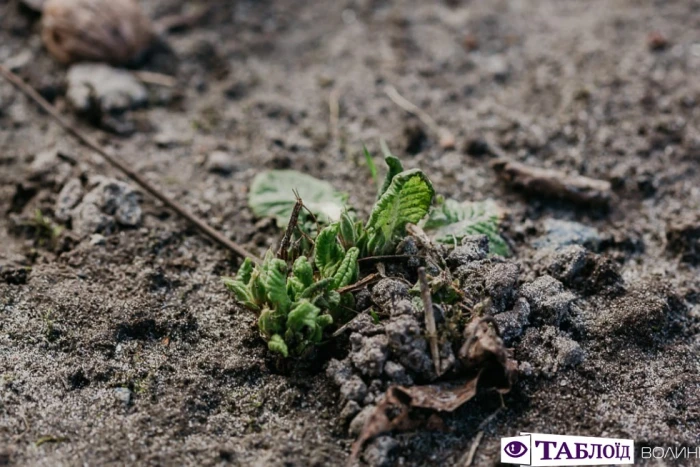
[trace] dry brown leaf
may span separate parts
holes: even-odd
[[[364,444],[380,434],[396,430],[403,431],[414,429],[426,423],[426,418],[414,417],[411,409],[426,409],[441,412],[452,412],[474,397],[479,386],[494,389],[501,393],[509,393],[517,375],[517,367],[504,345],[495,322],[492,318],[481,318],[477,317],[469,323],[465,330],[466,339],[459,353],[466,372],[470,372],[473,376],[459,382],[451,382],[422,386],[393,386],[388,389],[384,399],[375,409],[366,422],[360,435],[353,445],[349,463],[357,459]]]
[[[153,28],[150,20],[135,0],[47,0],[43,7],[42,28],[42,38],[49,52],[59,61],[66,64],[81,61],[90,61],[105,62],[115,65],[122,65],[135,61],[144,54],[154,38]]]

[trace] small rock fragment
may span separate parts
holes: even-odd
[[[332,359],[328,364],[326,371],[326,375],[333,380],[336,385],[340,386],[348,380],[349,380],[352,375],[352,367],[348,359],[342,360]]]
[[[396,362],[392,361],[387,361],[384,368],[384,371],[388,378],[393,382],[400,385],[412,385],[413,381],[411,377],[406,373],[406,369],[400,364]]]
[[[361,410],[354,418],[351,422],[348,431],[350,436],[357,437],[361,433],[363,428],[365,424],[368,419],[374,412],[376,408],[374,405],[368,405]]]
[[[574,294],[565,290],[562,283],[550,276],[545,275],[538,278],[534,281],[523,285],[520,290],[521,295],[527,299],[532,311],[533,322],[538,323],[544,323],[558,326],[563,318],[569,311],[571,303],[575,298]]]
[[[389,436],[379,436],[370,443],[366,447],[362,457],[367,464],[372,467],[385,467],[391,465],[391,451],[398,446],[398,441]]]
[[[408,298],[408,286],[402,282],[394,279],[390,279],[383,279],[376,284],[372,290],[372,299],[380,308],[390,308],[393,303],[403,298]]]
[[[94,233],[110,233],[115,227],[115,222],[125,226],[134,227],[140,225],[142,214],[140,206],[140,194],[127,184],[114,179],[100,178],[97,186],[84,196],[82,202],[75,207],[71,213],[73,224],[73,229],[81,235],[85,236]]]
[[[340,392],[344,400],[349,400],[362,401],[366,397],[367,393],[367,387],[363,380],[358,376],[352,376],[342,384],[340,388]]]
[[[339,416],[342,423],[346,423],[358,414],[361,410],[361,406],[355,400],[351,400],[346,403],[341,412]]]
[[[423,336],[424,332],[416,319],[406,315],[401,315],[385,325],[386,334],[389,339],[389,346],[395,356],[396,354],[400,363],[406,368],[414,372],[423,379],[430,379],[434,374],[433,361],[428,352],[428,344],[426,340]]]
[[[544,236],[534,241],[533,245],[537,248],[558,248],[575,244],[584,246],[594,251],[598,250],[601,241],[601,237],[597,229],[576,222],[554,219],[545,219],[543,226],[545,232]]]
[[[485,287],[491,299],[491,302],[499,313],[509,308],[513,305],[517,292],[517,288],[520,272],[520,268],[516,263],[508,262],[494,264],[489,270],[486,275],[485,282]]]
[[[364,375],[375,377],[382,375],[384,364],[388,357],[388,338],[384,335],[380,335],[369,337],[365,337],[357,333],[350,335],[350,341],[352,346],[351,357],[354,366]]]
[[[215,151],[208,155],[206,165],[208,172],[217,173],[227,175],[233,172],[234,168],[234,161],[232,155],[223,151]]]
[[[577,277],[582,273],[586,265],[587,250],[581,246],[576,244],[561,248],[551,253],[545,260],[547,264],[546,269],[552,276],[561,281],[568,284],[572,284]]]
[[[70,68],[67,75],[67,92],[66,97],[73,107],[80,112],[86,112],[97,111],[103,113],[119,113],[145,105],[148,97],[146,87],[140,82],[128,71],[114,68],[103,64],[88,63],[75,65]]]
[[[488,238],[484,235],[472,235],[463,237],[462,244],[451,251],[446,260],[450,267],[455,268],[468,264],[472,262],[484,259],[488,256],[489,250],[489,245]]]
[[[77,178],[73,178],[66,183],[59,193],[56,201],[55,210],[55,218],[64,223],[70,219],[72,209],[79,203],[83,196],[84,192],[81,181]]]
[[[129,405],[131,401],[131,392],[128,388],[124,388],[120,387],[121,388],[116,388],[115,387],[114,392],[116,399],[125,405]]]
[[[493,317],[497,324],[502,338],[505,344],[509,345],[522,334],[525,327],[529,324],[530,308],[528,301],[521,297],[516,303],[512,310],[497,314]]]

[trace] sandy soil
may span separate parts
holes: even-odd
[[[523,284],[547,272],[536,244],[550,219],[573,220],[598,229],[601,238],[591,248],[597,270],[582,284],[566,284],[576,298],[571,324],[560,330],[580,345],[585,358],[569,368],[551,368],[556,353],[536,331],[515,341],[515,358],[535,366],[504,399],[506,406],[485,427],[474,465],[498,464],[499,438],[524,431],[634,438],[639,446],[700,446],[700,239],[700,125],[698,74],[700,70],[700,3],[689,1],[493,1],[447,2],[346,0],[208,2],[215,8],[203,25],[167,36],[172,53],[155,56],[142,67],[175,75],[177,87],[149,86],[149,104],[128,114],[135,130],[129,136],[106,133],[80,118],[77,125],[117,151],[131,166],[233,239],[260,253],[278,240],[279,231],[268,221],[255,219],[246,204],[247,187],[254,174],[263,169],[290,167],[329,181],[350,194],[350,203],[366,213],[375,198],[361,152],[362,142],[377,151],[382,136],[408,167],[422,167],[440,193],[462,199],[494,198],[510,212],[504,234],[513,244]],[[239,263],[146,195],[141,202],[144,217],[137,227],[112,229],[100,245],[66,227],[55,246],[42,243],[34,230],[16,226],[40,209],[52,220],[58,194],[70,177],[121,176],[75,142],[6,82],[0,82],[0,440],[0,465],[342,465],[353,440],[340,416],[339,391],[323,371],[326,361],[281,367],[268,353],[255,328],[255,317],[236,306],[218,278],[234,271]],[[574,207],[568,203],[524,196],[499,182],[489,164],[497,147],[516,160],[612,181],[615,195],[609,210]],[[398,465],[453,465],[465,456],[482,422],[500,406],[498,395],[485,392],[445,419],[450,432],[421,431],[394,435],[399,443],[385,462]],[[0,63],[28,52],[17,72],[70,116],[65,97],[66,68],[55,63],[41,46],[38,17],[14,1],[0,2]],[[388,99],[383,89],[390,83],[457,136],[456,150],[442,151],[433,134]],[[206,157],[218,148],[235,156],[230,176],[208,171]],[[180,11],[183,1],[145,1],[144,6],[153,18]],[[46,171],[37,170],[37,154],[56,147],[62,155]],[[333,94],[341,104],[337,130],[330,125],[329,99]],[[669,42],[663,50],[649,50],[651,32],[660,30]],[[347,351],[347,342],[339,342],[325,353],[341,359]]]

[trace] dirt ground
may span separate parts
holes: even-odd
[[[493,465],[499,462],[500,438],[520,431],[633,438],[638,446],[700,446],[700,110],[700,3],[693,1],[382,1],[217,1],[202,25],[167,35],[172,52],[153,56],[142,67],[176,76],[175,87],[149,86],[148,105],[129,114],[134,131],[122,135],[101,131],[82,118],[78,126],[115,150],[131,166],[231,238],[260,254],[280,237],[274,225],[254,217],[246,205],[247,187],[257,171],[289,167],[329,181],[350,195],[350,203],[366,214],[376,196],[360,150],[363,143],[377,153],[381,136],[408,167],[422,167],[440,193],[464,200],[495,199],[510,212],[504,234],[513,244],[523,283],[544,274],[538,242],[552,218],[573,221],[598,229],[599,237],[590,248],[602,268],[585,283],[569,287],[576,297],[574,324],[564,330],[583,350],[582,362],[568,368],[551,368],[552,349],[529,333],[515,343],[515,360],[531,362],[537,371],[523,376],[504,400],[506,408],[479,427],[501,404],[498,394],[484,392],[445,419],[448,432],[420,431],[393,435],[398,443],[387,462],[397,465],[458,465],[481,429],[485,430],[473,465]],[[54,246],[40,241],[35,230],[17,227],[39,209],[52,220],[59,191],[70,177],[122,176],[78,144],[6,82],[0,81],[0,440],[0,465],[342,465],[354,440],[341,419],[338,389],[325,374],[323,358],[307,366],[278,366],[257,334],[254,315],[237,307],[218,277],[235,272],[238,262],[145,194],[142,200],[143,219],[136,227],[112,229],[101,243],[78,235],[68,224]],[[490,164],[498,148],[515,160],[611,181],[615,193],[609,209],[580,208],[564,202],[528,197],[499,182]],[[66,113],[66,68],[52,61],[40,41],[38,16],[12,0],[0,1],[0,63],[26,54],[16,71]],[[456,150],[441,150],[433,134],[386,97],[385,86],[391,84],[456,135]],[[182,10],[182,0],[149,0],[142,3],[153,19]],[[207,156],[217,149],[234,155],[231,174],[209,171]],[[37,169],[37,154],[56,147],[62,155],[45,171]],[[337,95],[339,112],[337,130],[331,123],[328,101]],[[649,35],[658,30],[668,41],[652,51]],[[340,359],[346,351],[342,341],[323,353]]]

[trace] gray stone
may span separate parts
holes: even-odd
[[[404,385],[412,385],[413,381],[411,377],[407,375],[405,367],[399,363],[392,361],[387,361],[384,367],[384,371],[387,377],[393,382],[397,384]]]
[[[532,243],[537,248],[558,248],[576,244],[585,246],[595,251],[599,248],[601,237],[597,229],[576,222],[554,219],[545,219],[543,225],[545,234]]]
[[[84,112],[90,111],[95,104],[103,112],[121,112],[142,106],[146,104],[148,96],[146,87],[128,71],[114,68],[104,64],[92,63],[82,63],[71,66],[67,74],[67,92],[66,96],[71,105],[79,111]]]
[[[351,358],[355,367],[364,375],[376,377],[381,375],[389,353],[388,348],[388,338],[384,335],[378,335],[370,337],[365,337],[358,333],[355,333],[350,336],[351,347]]]
[[[373,405],[368,405],[361,410],[353,419],[350,424],[348,431],[350,436],[357,437],[361,433],[364,426],[366,422],[371,415],[374,411],[376,407]]]
[[[402,282],[394,279],[390,279],[383,279],[376,284],[372,290],[372,300],[381,308],[389,309],[391,305],[400,299],[404,299],[408,298],[408,286]]]
[[[482,260],[488,256],[489,250],[489,245],[488,238],[483,235],[472,235],[464,237],[460,246],[458,246],[452,250],[446,259],[449,266],[455,268],[466,265],[472,262]]]
[[[493,317],[497,324],[503,340],[506,345],[510,345],[513,341],[522,335],[524,328],[529,324],[530,308],[528,301],[521,297],[516,303],[512,310],[498,314]]]
[[[127,388],[123,388],[119,387],[121,388],[116,388],[115,387],[114,392],[116,399],[125,405],[129,405],[131,401],[131,395],[132,395],[131,391]]]
[[[570,245],[556,250],[548,255],[545,260],[547,270],[552,276],[565,283],[570,284],[583,272],[587,262],[586,260],[588,252],[585,248],[579,245]]]
[[[386,436],[379,436],[368,444],[362,456],[363,460],[371,467],[385,467],[391,465],[391,451],[397,447],[399,443],[394,438],[384,435]]]
[[[214,151],[207,156],[206,167],[209,172],[227,175],[234,171],[234,159],[232,155],[223,151]]]
[[[527,299],[531,309],[534,323],[543,323],[558,326],[564,316],[568,314],[571,304],[575,298],[575,295],[565,290],[563,284],[549,275],[545,275],[538,278],[534,281],[523,285],[520,290],[521,295]]]
[[[81,181],[77,178],[72,178],[63,187],[59,193],[55,205],[54,214],[56,219],[62,222],[66,222],[70,219],[72,209],[79,203],[83,196],[84,192]]]
[[[342,423],[346,423],[356,416],[361,410],[361,406],[355,400],[349,400],[345,405],[341,411],[339,417]]]
[[[485,278],[485,286],[493,305],[499,313],[512,306],[517,294],[517,288],[520,272],[519,266],[516,263],[507,262],[503,263],[495,263],[488,271]]]
[[[409,370],[415,372],[420,378],[429,379],[434,375],[433,361],[428,352],[428,345],[426,340],[423,336],[424,332],[417,320],[414,318],[403,314],[385,325],[386,334],[389,339],[389,346],[392,352],[403,366]]]
[[[80,203],[72,210],[71,215],[74,230],[84,237],[93,233],[99,233],[110,234],[116,227],[116,223],[134,228],[140,224],[142,216],[140,205],[140,194],[129,185],[117,180],[101,177],[96,177],[96,186],[85,195]]]
[[[338,386],[340,386],[348,380],[349,380],[352,375],[352,367],[350,361],[347,359],[342,360],[332,359],[328,364],[326,370],[326,375],[333,380],[334,383]]]
[[[366,397],[367,393],[367,387],[363,380],[358,376],[352,376],[342,384],[340,388],[340,392],[344,400],[350,400],[361,401]]]

